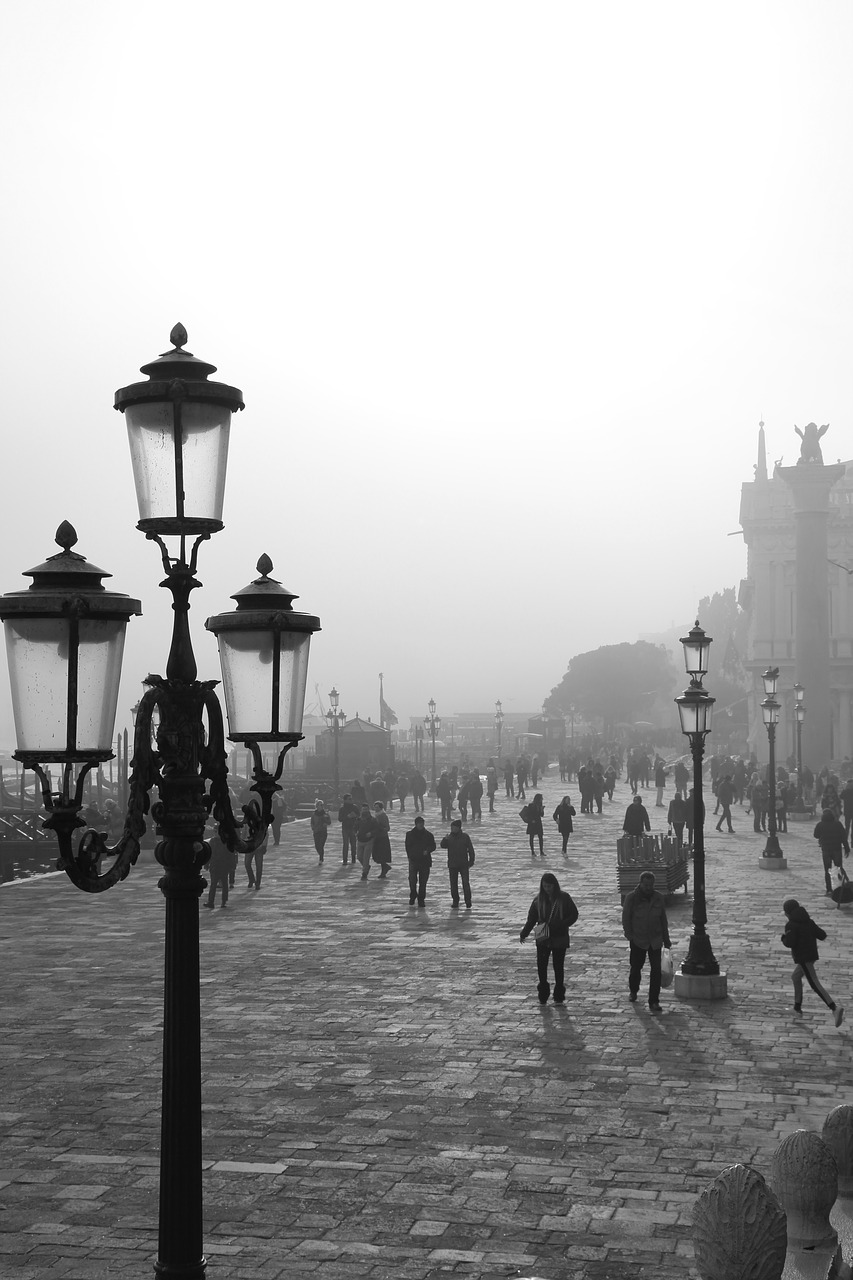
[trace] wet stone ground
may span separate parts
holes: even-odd
[[[504,800],[474,828],[473,910],[451,911],[446,869],[437,854],[425,910],[410,909],[402,837],[412,815],[392,814],[393,870],[386,881],[341,865],[336,833],[319,868],[306,823],[291,823],[268,856],[261,891],[248,890],[241,866],[227,910],[201,911],[206,1251],[213,1280],[325,1278],[542,1277],[546,1280],[662,1280],[692,1276],[691,1209],[696,1195],[729,1163],[750,1162],[766,1175],[779,1140],[798,1127],[818,1128],[834,1104],[853,1101],[849,1025],[838,1030],[809,991],[801,1020],[791,1015],[790,961],[780,944],[783,897],[798,896],[829,932],[818,971],[838,1000],[847,999],[853,976],[853,909],[838,911],[824,896],[822,870],[809,824],[781,836],[790,869],[771,875],[756,865],[763,843],[739,809],[733,836],[708,831],[708,930],[730,988],[727,1001],[683,1003],[664,991],[662,1015],[627,1001],[627,957],[616,890],[615,845],[629,793],[623,783],[601,817],[579,817],[566,859],[549,814],[567,787],[546,779],[546,858],[531,858],[516,803]],[[0,1276],[78,1280],[150,1274],[156,1252],[163,911],[156,864],[148,860],[108,894],[89,898],[59,875],[0,888],[3,1012],[0,1036]],[[519,946],[518,932],[544,869],[554,871],[578,902],[564,1006],[537,1004],[534,945]],[[677,964],[687,950],[692,899],[678,893],[669,911]],[[436,808],[427,804],[427,824],[442,835]],[[654,830],[664,826],[648,792]]]

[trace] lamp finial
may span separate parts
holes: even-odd
[[[78,540],[78,536],[72,524],[67,521],[63,521],[57,529],[55,536],[55,541],[65,552],[69,552]]]
[[[170,340],[176,349],[182,348],[188,340],[188,335],[184,326],[180,322],[173,327],[170,333]]]

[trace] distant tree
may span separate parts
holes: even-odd
[[[606,734],[612,734],[619,722],[632,723],[641,718],[658,698],[674,695],[677,682],[675,668],[670,654],[664,646],[641,641],[602,647],[573,657],[560,684],[554,688],[545,703],[546,711],[565,715],[573,704],[587,719],[601,717]]]

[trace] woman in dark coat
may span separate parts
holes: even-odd
[[[543,827],[544,809],[544,801],[541,793],[536,793],[529,805],[526,806],[526,828],[529,838],[531,855],[535,857],[534,839],[538,839],[540,856],[544,858],[544,831]]]
[[[532,901],[526,922],[520,933],[520,942],[524,943],[529,934],[538,926],[546,926],[543,935],[536,938],[536,949],[539,1003],[546,1004],[550,993],[548,978],[548,959],[552,959],[554,978],[554,1003],[563,1003],[565,996],[564,968],[566,953],[570,944],[569,929],[578,920],[578,910],[570,895],[561,889],[557,877],[547,872],[541,879],[539,893]]]
[[[567,848],[569,837],[573,830],[572,818],[577,814],[571,803],[570,798],[567,794],[555,809],[553,815],[553,819],[557,824],[559,832],[562,838],[562,853],[567,855]]]

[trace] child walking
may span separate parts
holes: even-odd
[[[783,903],[783,910],[787,918],[786,930],[781,936],[782,944],[790,949],[796,966],[791,975],[794,988],[794,1012],[802,1014],[803,975],[811,987],[833,1014],[835,1026],[840,1027],[844,1014],[843,1006],[836,1004],[817,978],[814,966],[818,959],[817,940],[824,941],[828,935],[811,918],[805,908],[800,905],[796,899],[790,898]]]

